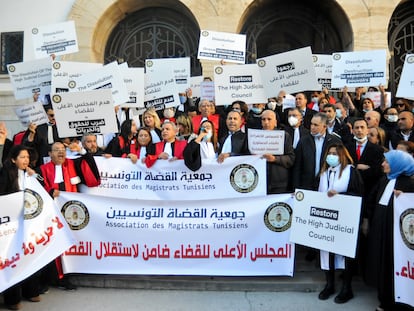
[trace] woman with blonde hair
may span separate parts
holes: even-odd
[[[192,122],[189,116],[183,114],[179,116],[178,115],[177,120],[178,132],[177,139],[182,140],[186,140],[189,142],[197,137],[197,136],[194,132],[193,134],[193,129]]]
[[[385,145],[386,141],[386,133],[384,129],[380,127],[373,127],[369,129],[368,138],[368,139],[371,143],[376,144],[380,146],[384,149],[384,152],[388,151],[388,150]]]
[[[324,157],[324,163],[321,169],[320,174],[319,192],[326,192],[328,197],[332,197],[337,194],[344,194],[357,196],[361,196],[363,192],[363,181],[358,171],[353,165],[353,161],[347,149],[341,144],[336,144],[329,147]],[[354,259],[320,250],[321,268],[325,270],[326,284],[324,288],[319,294],[319,300],[327,300],[335,291],[335,269],[343,269],[343,281],[342,288],[338,295],[334,299],[335,303],[345,303],[353,298],[353,294],[351,285]]]
[[[152,141],[154,144],[161,141],[161,122],[157,113],[154,108],[149,108],[143,113],[142,118],[142,124],[146,127],[150,128],[151,132]]]

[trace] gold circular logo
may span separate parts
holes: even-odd
[[[207,37],[209,34],[209,32],[207,31],[203,31],[202,34],[202,36]]]
[[[53,95],[52,99],[54,103],[60,103],[61,101],[61,96],[59,95]]]
[[[40,215],[43,209],[43,200],[41,196],[36,192],[30,189],[25,189],[24,192],[24,218],[25,220],[32,219]]]
[[[315,64],[318,60],[318,57],[315,55],[313,55],[313,61]]]
[[[149,60],[147,60],[146,63],[146,67],[152,67],[153,65],[153,61]]]
[[[223,68],[219,66],[218,65],[215,69],[215,73],[218,74],[222,74],[223,72]]]
[[[405,244],[409,249],[414,250],[414,209],[412,208],[405,210],[400,216],[400,233],[403,240]]]
[[[10,65],[8,68],[9,73],[10,72],[14,72],[16,69],[14,65]]]
[[[53,68],[57,70],[61,68],[61,66],[60,62],[54,62],[53,64]]]
[[[74,88],[76,87],[76,82],[72,80],[68,82],[68,87],[73,89]]]
[[[65,203],[60,211],[66,220],[71,230],[80,230],[86,227],[89,222],[90,217],[88,211],[86,207],[81,201],[72,200]]]
[[[295,195],[296,200],[298,201],[302,201],[304,198],[304,193],[301,191],[297,191]]]
[[[292,208],[287,204],[283,202],[275,202],[268,207],[265,213],[264,218],[264,222],[267,228],[272,231],[277,232],[281,232],[285,231],[289,229],[291,225],[292,215]]]
[[[341,59],[341,55],[339,54],[334,54],[333,57],[334,60],[340,60]]]
[[[261,58],[258,62],[258,66],[261,67],[265,67],[266,65],[266,61],[262,59]]]
[[[414,63],[414,56],[409,56],[407,59],[407,63],[410,64]]]
[[[32,30],[32,34],[36,35],[37,33],[38,35],[39,30],[38,32],[38,28],[33,28]]]
[[[234,168],[231,172],[230,177],[230,182],[232,186],[237,192],[244,193],[248,193],[253,191],[256,187],[258,183],[258,174],[255,168],[249,164],[240,164]]]

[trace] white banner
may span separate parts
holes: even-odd
[[[272,131],[265,130],[249,129],[247,133],[248,133],[248,147],[251,154],[263,155],[263,154],[284,155],[284,149],[285,131],[281,130],[270,130]]]
[[[332,54],[332,87],[337,88],[350,87],[371,86],[386,85],[386,50],[374,50],[372,51],[361,51],[337,53]]]
[[[145,109],[153,107],[156,110],[161,110],[170,107],[174,107],[180,105],[179,96],[180,90],[176,82],[176,76],[174,73],[173,63],[168,63],[157,61],[158,60],[147,59],[145,62],[145,73],[144,102]]]
[[[66,223],[60,213],[55,210],[55,204],[49,195],[37,181],[34,177],[26,178],[26,191],[4,196],[1,196],[2,206],[0,210],[0,292],[21,281],[28,277],[40,269],[62,253],[74,244],[73,236],[68,228]]]
[[[190,78],[190,87],[192,91],[192,97],[195,98],[199,98],[201,95],[201,86],[200,86],[204,79],[204,77],[202,76],[195,76]]]
[[[127,88],[129,96],[129,100],[125,103],[121,104],[121,107],[125,107],[144,108],[144,68],[132,68],[120,66],[120,69],[124,79],[125,84]]]
[[[326,192],[320,192],[296,189],[291,234],[290,239],[292,242],[353,258],[355,257],[356,247],[359,228],[359,224],[361,207],[361,197],[338,194],[332,197],[328,197]]]
[[[414,79],[413,75],[414,69],[414,54],[407,54],[405,60],[399,82],[397,91],[396,96],[410,99],[414,100]]]
[[[45,25],[34,28],[31,29],[32,35],[33,44],[35,51],[35,57],[40,58],[47,57],[52,54],[58,55],[62,55],[71,53],[75,53],[79,51],[78,47],[78,43],[76,33],[75,25],[74,21],[69,21],[55,24]]]
[[[205,200],[240,197],[249,197],[266,195],[266,161],[258,156],[238,156],[227,158],[221,165],[215,161],[203,161],[202,166],[197,172],[190,171],[184,164],[184,160],[168,161],[159,159],[150,169],[139,161],[135,165],[129,159],[121,158],[114,158],[94,157],[100,173],[101,179],[101,186],[91,188],[81,185],[81,192],[95,195],[134,199],[153,200]]]
[[[16,114],[23,126],[23,127],[27,128],[31,122],[37,125],[43,124],[49,122],[48,117],[43,107],[42,103],[38,102],[33,103],[22,106],[15,107],[14,110]]]
[[[101,89],[111,89],[113,100],[113,105],[119,105],[129,100],[128,91],[124,81],[124,78],[119,67],[118,63],[115,61],[93,71],[86,72],[80,76],[69,82],[69,91],[80,92]]]
[[[413,294],[414,282],[414,194],[410,193],[402,193],[396,198],[394,198],[394,280],[395,296],[396,302],[408,304],[414,307],[414,298]]]
[[[17,63],[7,65],[9,76],[13,87],[15,99],[17,100],[29,98],[32,98],[36,92],[42,95],[50,94],[51,86],[51,59],[48,58],[43,59]]]
[[[315,90],[319,89],[316,77],[311,48],[309,47],[303,48],[262,58],[257,61],[262,76],[262,80],[268,97],[275,97],[282,89],[287,93],[292,93],[309,90]]]
[[[107,89],[102,89],[83,92],[65,92],[53,95],[51,99],[56,119],[56,123],[59,137],[69,137],[80,136],[86,133],[104,134],[111,133],[115,133],[118,131],[114,109],[112,102],[111,90]]]
[[[55,93],[68,92],[73,85],[75,79],[79,78],[82,74],[96,70],[102,67],[102,64],[98,63],[78,62],[54,61],[52,64],[52,72],[51,93]]]
[[[316,54],[314,54],[313,57],[314,64],[317,81],[321,91],[324,87],[325,88],[331,89],[332,67],[332,55]]]
[[[64,215],[79,243],[67,250],[62,259],[65,273],[135,274],[206,275],[251,276],[256,275],[293,275],[294,253],[294,245],[289,243],[289,230],[292,213],[292,199],[290,194],[238,199],[213,200],[214,194],[209,200],[197,201],[147,201],[97,197],[84,194],[63,192],[57,199]]]
[[[245,63],[246,39],[246,34],[237,34],[222,32],[209,31],[205,30],[201,30],[200,35],[199,45],[198,52],[198,59],[219,60],[224,60],[227,62],[231,62],[243,64]]]
[[[236,100],[242,100],[248,104],[259,103],[266,103],[267,99],[258,66],[255,64],[250,64],[246,65],[237,65],[215,66],[214,71],[215,101],[217,105],[223,105],[231,103]]]

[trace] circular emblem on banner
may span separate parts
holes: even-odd
[[[281,232],[285,231],[289,229],[291,225],[292,213],[292,208],[287,204],[283,202],[277,202],[270,205],[267,209],[264,216],[264,222],[267,228],[272,231],[277,232]]]
[[[234,168],[231,172],[230,177],[230,182],[232,186],[237,192],[244,193],[248,193],[254,190],[258,183],[258,174],[255,168],[248,164],[240,164]]]
[[[318,61],[318,57],[315,55],[313,55],[313,61],[314,63]]]
[[[301,191],[297,191],[299,192],[296,192],[295,196],[297,201],[302,201],[304,198],[304,193]]]
[[[258,61],[258,66],[261,67],[265,67],[266,65],[266,61],[262,59]]]
[[[61,96],[59,95],[53,95],[52,99],[54,103],[60,103],[61,101]]]
[[[14,72],[16,69],[14,65],[10,65],[8,68],[9,73],[10,72]]]
[[[24,218],[25,220],[32,219],[36,217],[42,212],[43,206],[43,200],[41,196],[36,192],[30,189],[25,189],[24,194]]]
[[[209,32],[207,31],[203,31],[202,34],[202,36],[207,37],[209,34]]]
[[[339,54],[334,54],[333,57],[334,60],[340,60],[341,59],[341,55]]]
[[[153,62],[150,60],[149,59],[146,63],[146,67],[152,67],[153,66]]]
[[[222,74],[223,72],[223,68],[221,67],[216,67],[215,69],[215,73],[218,74]]]
[[[403,240],[407,247],[411,249],[412,250],[414,250],[414,209],[410,208],[403,212],[400,217],[400,233]]]
[[[82,202],[73,200],[65,203],[62,208],[61,212],[72,230],[80,230],[86,227],[89,222],[89,213],[86,207]]]
[[[414,63],[414,56],[409,56],[407,59],[407,63],[411,64]]]
[[[73,89],[74,88],[76,87],[76,82],[72,80],[73,81],[69,81],[68,83],[68,87]]]
[[[32,34],[36,35],[37,33],[38,35],[38,28],[32,28]]]
[[[54,62],[53,64],[53,68],[57,70],[58,68],[59,70],[61,66],[60,62]]]

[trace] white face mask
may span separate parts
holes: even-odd
[[[275,110],[276,106],[276,102],[268,102],[267,105],[268,108],[272,110]]]
[[[336,117],[338,118],[342,118],[342,110],[340,109],[336,109]]]
[[[288,121],[289,125],[293,127],[297,125],[299,121],[299,119],[293,116],[289,116],[291,117],[288,117]]]
[[[398,115],[388,115],[387,118],[388,121],[391,122],[397,122],[398,120]]]
[[[367,136],[363,137],[364,138],[359,138],[355,136],[354,135],[354,140],[355,140],[360,143],[362,143],[366,141],[367,140]]]

